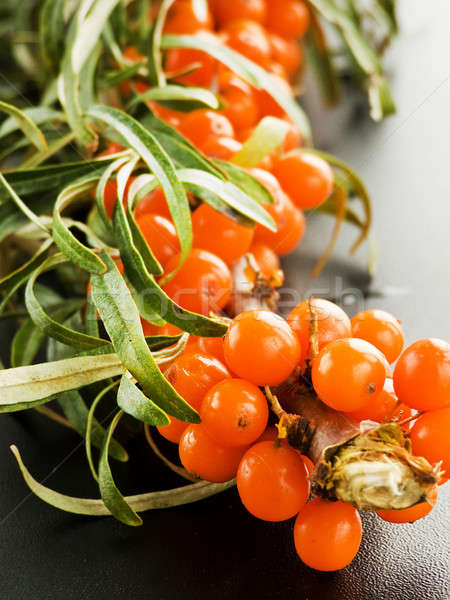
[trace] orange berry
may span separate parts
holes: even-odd
[[[123,146],[115,142],[109,142],[106,148],[102,152],[97,155],[97,158],[104,157],[120,152],[125,149],[124,148]]]
[[[230,378],[230,374],[225,365],[214,357],[210,355],[195,351],[186,351],[179,355],[166,371],[165,376],[178,393],[195,409],[199,411],[204,396],[210,388],[221,381]],[[171,416],[170,425],[158,427],[160,434],[171,442],[178,443],[181,435],[189,424]]]
[[[285,155],[278,160],[273,170],[274,174],[279,181],[281,186],[298,208],[307,209],[315,208],[322,204],[331,194],[333,187],[333,173],[328,163],[318,156],[305,152],[299,151],[295,151]]]
[[[282,521],[293,517],[300,511],[307,501],[309,494],[309,484],[305,465],[299,454],[291,448],[285,445],[278,446],[271,441],[263,441],[252,446],[243,456],[237,474],[237,486],[242,503],[251,514],[260,519],[275,522]]]
[[[307,470],[308,475],[312,475],[311,474],[314,470],[315,466],[312,460],[308,457],[304,455],[300,455],[304,463]]]
[[[180,459],[184,467],[190,472],[204,479],[212,482],[221,483],[232,479],[236,474],[241,459],[246,450],[246,447],[224,447],[217,444],[210,438],[202,424],[197,424],[193,425],[189,425],[184,431],[180,439],[179,450]]]
[[[442,461],[441,470],[444,471],[444,476],[448,478],[450,475],[450,408],[443,408],[441,409],[428,412],[420,416],[415,422],[410,432],[413,452],[416,456],[421,456],[427,459],[432,465]]]
[[[322,298],[311,298],[301,302],[292,310],[287,319],[290,325],[297,335],[302,349],[301,362],[302,365],[307,358],[310,350],[310,330],[314,312],[317,318],[317,333],[318,347],[319,351],[331,342],[338,339],[351,337],[351,324],[350,320],[344,311],[334,303]],[[313,309],[313,314],[311,314],[311,305]]]
[[[187,115],[181,125],[180,129],[181,133],[187,137],[194,145],[201,147],[206,140],[211,137],[234,137],[234,129],[230,121],[223,114],[207,109],[200,109],[192,112]]]
[[[224,350],[226,362],[231,371],[237,375],[250,381],[256,385],[275,385],[279,384],[289,377],[298,362],[301,350],[297,337],[283,318],[269,311],[261,310],[251,310],[242,313],[235,317],[229,327],[225,337]]]
[[[312,380],[314,388],[320,399],[330,407],[343,412],[352,412],[360,409],[383,390],[386,375],[385,366],[379,351],[371,344],[363,340],[352,338],[344,338],[332,342],[323,348],[312,363]]]
[[[227,45],[247,58],[264,67],[270,57],[270,43],[266,32],[264,28],[256,22],[244,19],[239,19],[229,23],[223,31],[224,40]]]
[[[169,220],[161,215],[148,213],[137,219],[137,224],[156,258],[163,267],[175,255],[180,252],[180,246],[176,230],[174,224]]]
[[[204,11],[195,11],[192,0],[177,0],[170,8],[164,26],[164,33],[171,34],[192,34],[198,32],[199,30],[212,29],[213,23],[211,14],[209,10]],[[205,7],[208,8],[206,2]]]
[[[268,2],[267,9],[267,18],[266,22],[269,29],[281,36],[288,39],[299,38],[303,36],[307,30],[309,25],[309,12],[305,3],[300,0],[277,0],[277,2]]]
[[[263,393],[253,384],[242,379],[229,379],[214,385],[207,393],[202,401],[200,413],[203,424],[208,434],[219,444],[225,446],[240,446],[247,445],[255,441],[263,432],[267,424],[269,413],[267,401]]]
[[[430,502],[422,502],[409,508],[397,510],[380,510],[376,511],[378,516],[385,521],[393,523],[411,523],[424,517],[431,512],[437,500],[438,490],[436,485],[430,495]]]
[[[300,146],[302,142],[302,136],[300,130],[292,123],[288,121],[289,129],[285,137],[283,144],[283,152],[288,152]]]
[[[386,378],[382,391],[373,397],[369,398],[367,402],[358,411],[347,412],[347,415],[354,420],[358,422],[365,420],[371,420],[379,423],[383,421],[386,416],[393,410],[397,403],[397,397],[394,392],[393,383],[391,378]],[[391,419],[394,420],[394,414],[392,414]]]
[[[361,521],[358,511],[352,506],[341,501],[333,502],[326,501],[319,498],[313,498],[304,508],[297,517],[294,527],[294,540],[297,553],[302,561],[311,568],[322,571],[333,571],[341,569],[348,565],[355,557],[359,549],[362,537],[362,528]]]
[[[223,160],[228,161],[241,150],[242,144],[233,138],[220,136],[222,137],[209,137],[202,145],[200,149],[207,157],[216,158]]]
[[[404,342],[404,337],[402,328],[400,322],[390,314],[384,311],[383,310],[367,310],[359,313],[351,319],[353,337],[364,339],[378,348],[386,357],[389,363],[393,363],[398,357],[402,350]]]
[[[156,116],[170,125],[175,128],[178,129],[181,123],[184,118],[184,113],[166,107],[151,100],[147,101],[147,103],[150,108]]]
[[[200,351],[209,354],[213,356],[225,364],[224,349],[224,339],[220,337],[198,337],[198,347]]]
[[[171,218],[170,211],[162,188],[158,187],[140,200],[137,205],[134,214],[136,219],[138,219],[142,216],[150,213],[154,214],[158,214],[167,218]]]
[[[192,220],[194,240],[194,247],[201,248],[217,255],[227,264],[232,264],[248,251],[252,241],[254,233],[254,228],[243,226],[204,203],[199,206],[194,212],[192,216]]]
[[[270,279],[273,274],[280,269],[280,262],[276,253],[266,244],[259,242],[254,242],[250,247],[249,251],[254,257],[262,274],[265,278]]]
[[[274,33],[268,33],[272,58],[283,67],[289,76],[293,75],[299,68],[303,59],[303,53],[297,40],[285,39]]]
[[[397,395],[402,403],[418,410],[433,410],[445,407],[450,404],[450,344],[440,339],[431,338],[417,341],[408,347],[400,356],[394,370],[394,387]]]
[[[212,7],[213,12],[218,25],[221,27],[225,26],[232,21],[239,19],[245,19],[259,23],[265,23],[267,7],[266,6],[266,0],[214,0]]]
[[[175,48],[169,50],[166,55],[165,69],[168,74],[176,74],[187,70],[195,66],[195,70],[186,74],[177,76],[175,79],[177,82],[192,86],[198,86],[209,87],[214,79],[216,68],[216,61],[212,56],[200,50],[184,48]],[[217,37],[213,34],[207,31],[202,31],[195,34],[213,43],[218,43]]]
[[[262,89],[255,89],[255,94],[261,117],[267,116],[284,117],[285,113],[284,109],[280,106],[266,90]],[[274,84],[283,92],[288,96],[292,96],[293,93],[291,87],[284,77],[278,73],[271,72],[270,76]]]
[[[178,273],[162,289],[178,304],[187,310],[206,315],[212,311],[217,313],[226,305],[231,294],[232,284],[231,274],[226,264],[217,256],[203,249],[193,249]],[[167,262],[165,270],[169,273],[177,268],[181,256],[176,255]]]
[[[255,125],[259,116],[259,112],[252,88],[249,84],[229,70],[222,70],[218,79],[218,93],[224,105],[222,112],[231,122],[236,130],[245,129],[249,128]]]

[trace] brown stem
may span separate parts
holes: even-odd
[[[149,426],[145,423],[144,429],[146,440],[153,451],[160,460],[168,467],[174,472],[185,479],[192,482],[197,482],[202,481],[197,477],[189,473],[186,469],[175,464],[162,454],[153,439],[152,435],[151,435]]]

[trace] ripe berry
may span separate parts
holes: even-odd
[[[181,437],[179,447],[179,453],[180,459],[184,467],[190,472],[208,481],[220,483],[230,480],[235,476],[241,459],[247,448],[248,447],[224,447],[219,445],[207,434],[205,429],[202,424],[196,424],[187,426]]]
[[[239,19],[229,23],[223,31],[225,43],[230,47],[244,56],[258,64],[265,66],[270,56],[270,43],[265,29],[257,23],[246,19]]]
[[[263,393],[253,384],[242,379],[230,379],[218,383],[209,390],[203,400],[200,413],[203,424],[208,434],[218,443],[225,446],[240,446],[247,445],[255,441],[263,432],[267,424],[269,414],[267,402]]]
[[[177,76],[176,81],[187,85],[209,87],[211,84],[215,75],[216,67],[216,61],[212,56],[200,50],[184,48],[175,48],[169,50],[166,55],[165,69],[168,74],[177,74],[188,70],[192,67],[196,68],[190,72]],[[217,36],[207,31],[199,31],[196,35],[212,43],[218,44]]]
[[[300,345],[296,336],[284,319],[272,312],[263,310],[251,310],[239,314],[232,322],[225,337],[224,350],[226,362],[231,371],[237,375],[250,381],[256,385],[277,385],[284,381],[292,372],[298,362],[301,350]]]
[[[297,0],[279,0],[276,2],[268,2],[267,11],[267,25],[270,30],[287,39],[299,38],[304,35],[309,25],[309,12],[304,2]]]
[[[208,205],[204,203],[195,210],[192,216],[192,222],[195,247],[204,249],[217,255],[228,265],[232,264],[248,251],[253,238],[254,232],[253,228],[244,226],[237,223],[232,219],[215,210]]]
[[[441,469],[447,479],[450,475],[450,408],[443,408],[423,414],[416,420],[410,432],[412,445],[412,450],[415,455],[424,457],[432,464],[442,461]]]
[[[140,218],[143,215],[150,213],[158,214],[165,217],[170,218],[171,217],[167,202],[162,188],[158,187],[153,191],[143,197],[137,204],[134,214],[136,219]]]
[[[186,351],[177,357],[167,370],[165,376],[178,393],[195,409],[199,411],[204,396],[211,387],[220,382],[231,377],[225,365],[214,357],[210,355],[196,351]],[[158,427],[160,434],[170,441],[178,443],[181,435],[189,424],[172,417],[169,425]]]
[[[200,147],[201,151],[209,158],[216,158],[228,161],[241,150],[242,144],[233,138],[229,137],[209,137]]]
[[[327,344],[338,339],[351,337],[351,324],[350,320],[344,311],[334,303],[322,298],[311,298],[301,302],[292,310],[287,319],[291,327],[297,334],[302,350],[300,363],[303,364],[310,354],[310,338],[312,322],[315,316],[317,319],[317,331],[318,351],[322,350]]]
[[[280,106],[266,90],[262,89],[258,89],[254,91],[261,117],[266,116],[285,117],[285,110]],[[271,72],[270,75],[273,85],[277,86],[286,96],[292,96],[293,92],[291,87],[286,79],[283,75]]]
[[[181,133],[187,137],[193,144],[200,147],[207,138],[214,137],[229,137],[234,138],[234,129],[230,121],[221,113],[206,109],[200,109],[191,112],[185,118],[181,124]]]
[[[303,57],[301,48],[297,40],[291,40],[285,39],[274,33],[269,33],[269,41],[271,49],[271,55],[274,60],[283,66],[289,76],[293,75],[299,68],[302,62]]]
[[[386,378],[382,391],[373,397],[370,397],[366,403],[357,411],[348,412],[347,415],[354,420],[358,422],[365,420],[371,420],[377,422],[382,422],[387,415],[391,414],[391,420],[394,416],[392,412],[397,403],[397,397],[395,394],[393,386],[393,382],[391,378]]]
[[[157,214],[145,214],[137,220],[137,224],[155,256],[163,267],[169,260],[180,251],[179,241],[175,227],[171,221],[164,217]]]
[[[352,562],[359,549],[362,536],[361,520],[358,511],[350,505],[340,501],[334,502],[325,501],[319,498],[313,498],[304,508],[297,517],[294,527],[294,539],[296,550],[301,560],[311,568],[322,571],[335,571],[343,568]]]
[[[288,519],[296,515],[306,503],[309,495],[309,484],[305,465],[299,454],[294,450],[286,445],[277,445],[270,441],[263,441],[252,446],[244,455],[239,466],[237,477],[237,486],[241,500],[248,511],[256,517],[263,520],[276,522]]]
[[[448,406],[450,402],[450,344],[440,339],[433,338],[419,340],[410,345],[400,356],[394,370],[394,387],[400,401],[417,410],[434,410]]]
[[[198,349],[202,352],[212,355],[223,363],[225,363],[224,350],[224,339],[217,337],[197,337],[198,343]]]
[[[424,517],[431,512],[437,500],[438,492],[437,485],[430,494],[430,502],[422,502],[409,508],[397,510],[380,510],[376,512],[379,517],[385,521],[393,523],[411,523]]]
[[[310,209],[315,208],[322,204],[331,194],[333,187],[333,173],[328,163],[318,156],[302,151],[294,151],[285,155],[278,160],[273,170],[275,176],[276,176],[285,192],[289,195],[293,202],[298,208],[305,209]]]
[[[367,310],[359,313],[351,319],[353,337],[364,339],[378,348],[386,357],[389,363],[393,363],[398,357],[402,350],[404,342],[404,337],[402,328],[400,322],[387,312],[375,309],[376,310]]]
[[[280,268],[280,262],[276,253],[266,244],[259,242],[254,242],[248,251],[254,256],[262,275],[269,280]]]
[[[231,294],[232,284],[231,274],[226,264],[217,256],[203,249],[193,249],[184,264],[174,277],[163,287],[164,291],[178,304],[187,310],[206,315],[212,311],[217,313],[226,305]],[[168,261],[165,271],[170,274],[179,264],[180,256],[177,254]]]
[[[212,17],[208,9],[207,3],[205,3],[207,11],[195,11],[191,0],[179,0],[170,7],[164,26],[164,33],[177,34],[192,34],[198,32],[199,30],[212,29]]]
[[[332,342],[323,348],[312,364],[312,381],[316,392],[321,400],[330,407],[340,411],[349,412],[359,410],[373,397],[379,394],[383,388],[386,375],[385,365],[382,359],[381,354],[373,345],[363,340],[351,338],[344,338]]]
[[[259,115],[257,102],[254,97],[253,91],[250,85],[231,71],[222,69],[218,78],[218,91],[220,98],[224,105],[222,112],[231,122],[237,131],[250,128],[256,124]]]
[[[212,9],[218,25],[221,27],[225,26],[232,21],[239,19],[245,19],[263,24],[265,22],[267,9],[266,0],[214,0],[212,4]]]

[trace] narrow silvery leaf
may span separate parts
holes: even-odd
[[[16,120],[17,124],[23,132],[26,137],[35,145],[38,150],[43,151],[47,148],[47,142],[42,132],[32,120],[22,111],[14,106],[0,100],[0,112],[4,112],[8,114]]]
[[[273,117],[267,116],[262,119],[254,129],[238,153],[233,156],[231,162],[242,167],[254,167],[257,165],[274,150],[279,148],[283,143],[289,128],[288,122]]]
[[[185,105],[186,110],[190,110],[207,107],[212,109],[216,109],[220,106],[217,97],[211,91],[204,88],[190,87],[186,87],[178,85],[166,85],[163,87],[151,88],[135,97],[130,104],[130,107],[139,102],[144,102],[151,100],[162,102],[172,108],[182,110]],[[174,105],[173,103],[179,103]]]
[[[137,386],[130,381],[126,374],[122,376],[117,396],[117,402],[119,407],[126,413],[140,421],[147,424],[157,426],[164,426],[169,424],[170,420],[164,412],[139,390]]]

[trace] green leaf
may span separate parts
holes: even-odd
[[[219,102],[217,98],[211,91],[204,88],[194,87],[186,87],[179,85],[170,85],[172,84],[157,88],[151,88],[145,92],[136,96],[130,103],[130,107],[140,102],[145,102],[149,100],[160,102],[172,110],[189,111],[206,107],[213,109],[219,108]]]
[[[153,86],[161,87],[165,86],[166,81],[164,71],[162,66],[161,45],[161,38],[165,20],[170,6],[173,4],[174,0],[163,0],[158,11],[156,18],[151,28],[148,45],[148,50],[147,54],[148,60],[149,82]]]
[[[81,350],[88,350],[103,345],[108,344],[107,340],[87,335],[68,328],[62,325],[50,317],[45,311],[35,295],[34,286],[37,277],[43,272],[56,266],[61,263],[61,256],[55,255],[45,260],[34,272],[28,280],[25,291],[25,303],[30,316],[34,323],[49,336],[60,342]]]
[[[10,273],[0,280],[0,293],[4,293],[17,288],[16,286],[25,282],[30,274],[45,260],[48,250],[53,243],[52,238],[47,238],[42,244],[35,254],[26,262],[14,271]]]
[[[79,388],[114,376],[123,374],[125,368],[116,354],[96,356],[92,355],[72,358],[4,370],[0,371],[0,413],[11,412],[27,409],[35,405],[46,403],[53,399],[54,395],[66,391]]]
[[[231,488],[235,485],[235,479],[225,483],[217,484],[203,481],[173,489],[130,496],[123,498],[135,512],[173,507],[195,502],[212,496]],[[90,516],[106,516],[112,514],[101,499],[79,498],[68,496],[50,489],[34,479],[25,466],[16,446],[12,445],[10,449],[17,461],[23,477],[30,490],[43,501],[61,510],[71,513]]]
[[[155,137],[133,118],[118,109],[100,105],[91,108],[88,114],[93,118],[99,119],[112,127],[127,139],[128,146],[133,148],[148,166],[155,176],[164,191],[173,221],[177,231],[181,249],[180,267],[186,259],[191,249],[192,241],[191,215],[189,205],[185,191],[178,178],[172,161]]]
[[[195,185],[203,188],[217,195],[228,205],[240,213],[273,231],[276,231],[276,225],[272,218],[264,209],[261,205],[235,185],[228,181],[223,181],[211,174],[193,169],[183,169],[178,172],[180,180],[185,183]]]
[[[62,409],[65,416],[82,438],[86,438],[87,424],[89,410],[84,400],[78,391],[73,390],[65,392],[58,397],[58,402]],[[95,418],[91,424],[90,438],[93,445],[101,449],[106,433],[106,431]],[[112,438],[109,448],[110,456],[122,462],[128,461],[128,454],[121,444]]]
[[[0,172],[0,182],[1,186],[5,189],[9,196],[17,207],[28,219],[34,223],[41,229],[45,232],[49,233],[48,229],[42,222],[39,218],[23,201],[17,194],[7,181],[4,176]]]
[[[367,77],[368,92],[372,118],[377,122],[386,116],[395,112],[396,108],[386,80],[383,71],[381,63],[376,53],[370,46],[352,18],[332,0],[310,0],[310,4],[327,20],[338,28],[349,48],[354,58]]]
[[[39,14],[39,39],[41,52],[45,61],[54,73],[57,73],[61,58],[63,54],[65,35],[64,8],[66,3],[65,0],[45,0]]]
[[[142,386],[145,393],[159,406],[171,415],[188,422],[199,422],[198,413],[186,402],[182,398],[166,380],[157,366],[149,350],[144,337],[138,311],[129,291],[115,264],[106,253],[102,251],[101,256],[109,268],[103,276],[91,274],[92,297],[113,345],[123,364]]]
[[[266,90],[273,98],[286,112],[299,129],[304,139],[310,142],[311,138],[310,126],[306,116],[294,98],[288,95],[279,87],[271,76],[261,67],[235,51],[221,44],[212,42],[199,36],[189,35],[163,35],[161,44],[163,49],[178,48],[192,48],[206,52],[227,66],[248,82],[258,88]]]
[[[46,106],[37,106],[23,109],[22,113],[36,125],[38,125],[52,121],[64,121],[65,119],[64,115],[62,112]],[[0,138],[4,137],[20,129],[20,127],[15,117],[9,117],[0,125]]]
[[[279,148],[283,143],[290,126],[286,121],[273,117],[269,116],[263,118],[253,130],[250,136],[244,144],[239,152],[232,157],[231,162],[242,167],[253,167],[257,165],[268,155],[274,150]]]
[[[252,198],[259,204],[274,204],[274,199],[268,189],[249,173],[245,170],[229,162],[216,159],[216,161],[220,167],[226,174],[231,182]]]
[[[70,132],[65,135],[56,139],[45,151],[36,153],[23,163],[22,166],[25,169],[34,168],[45,162],[54,155],[60,151],[69,144],[75,139],[75,134],[72,132]]]
[[[17,122],[17,124],[23,132],[26,137],[35,145],[38,150],[43,151],[47,148],[47,143],[44,136],[41,131],[33,121],[24,112],[12,105],[2,101],[0,101],[0,112],[5,112],[14,118]]]
[[[108,461],[109,448],[112,435],[123,413],[119,411],[114,418],[109,427],[105,440],[99,463],[98,483],[103,502],[116,519],[128,525],[137,526],[142,524],[142,520],[130,506],[116,487]]]
[[[194,335],[203,336],[223,336],[226,332],[226,327],[220,323],[204,316],[195,314],[180,307],[160,288],[148,271],[133,241],[130,228],[124,212],[122,204],[117,202],[114,216],[114,231],[118,247],[120,251],[125,273],[131,284],[135,288],[140,299],[139,305],[144,317],[146,313],[161,315],[164,320]]]
[[[98,213],[100,216],[107,231],[112,233],[111,222],[106,212],[104,200],[105,190],[108,182],[114,173],[116,171],[129,160],[129,156],[121,156],[106,168],[96,187],[96,204]]]
[[[204,156],[185,138],[177,131],[169,125],[151,113],[142,118],[142,125],[154,133],[161,145],[177,165],[183,168],[195,168],[206,171],[221,178],[225,177],[213,162]]]
[[[129,379],[126,374],[122,376],[118,392],[117,399],[118,406],[126,413],[140,421],[147,424],[157,426],[164,426],[170,424],[170,420],[165,413],[138,389]]]
[[[77,180],[62,191],[58,197],[54,207],[53,216],[53,239],[61,251],[73,262],[78,265],[83,269],[90,272],[100,274],[106,272],[106,267],[102,260],[91,250],[84,245],[74,236],[70,230],[70,226],[64,220],[61,214],[70,204],[80,196],[91,190],[94,184],[98,180],[98,175],[93,174],[84,177]]]

